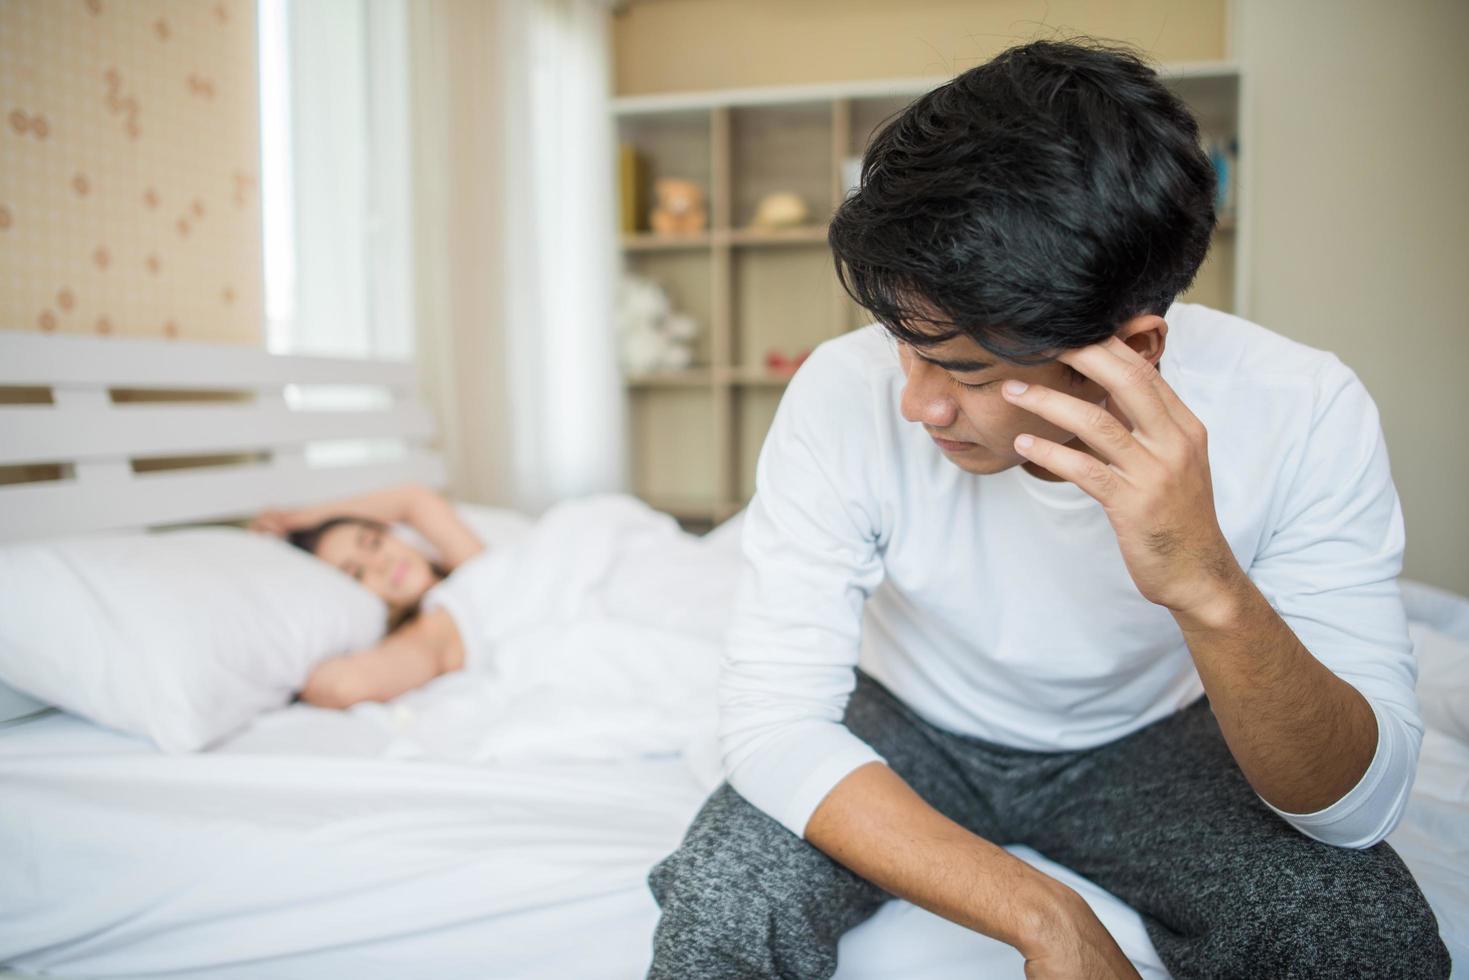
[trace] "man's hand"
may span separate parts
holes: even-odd
[[[818,806],[805,827],[805,839],[834,860],[888,892],[958,924],[1013,946],[1026,958],[1028,976],[1039,978],[1132,978],[1138,975],[1084,899],[1074,890],[938,812],[887,765],[873,761],[857,768],[838,783]]]
[[[1021,946],[1020,951],[1025,957],[1025,976],[1031,980],[1137,980],[1139,974],[1089,906],[1076,892],[1057,882],[1054,915],[1038,926],[1033,939]]]
[[[1016,451],[1034,464],[1082,488],[1102,505],[1112,525],[1131,576],[1143,596],[1177,614],[1203,618],[1220,599],[1236,592],[1245,577],[1220,530],[1214,506],[1205,428],[1147,360],[1116,337],[1101,343],[1065,352],[1057,358],[1106,389],[1111,404],[1124,413],[1132,428],[1105,408],[1042,385],[1005,381],[1001,391],[1007,400],[1078,436],[1096,455],[1037,437],[1022,434],[1015,441]]]

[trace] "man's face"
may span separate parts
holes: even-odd
[[[899,359],[906,378],[901,399],[901,412],[906,420],[920,424],[953,464],[972,474],[995,474],[1020,463],[1040,478],[1057,479],[1024,459],[1013,448],[1014,439],[1023,432],[1067,445],[1076,437],[1032,413],[1011,404],[1001,395],[1002,382],[1011,379],[1037,383],[1091,402],[1101,402],[1107,395],[1103,388],[1060,362],[1022,366],[1000,360],[968,337],[962,336],[922,349],[899,342]]]

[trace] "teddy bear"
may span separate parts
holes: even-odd
[[[693,346],[698,327],[692,317],[673,311],[669,298],[663,288],[654,281],[625,273],[619,285],[616,304],[617,324],[621,342],[621,357],[624,370],[630,377],[660,371],[674,371],[688,368],[693,362]]]
[[[650,214],[650,223],[654,232],[664,235],[693,234],[704,231],[707,226],[707,215],[702,188],[692,181],[664,177],[654,181],[656,204]]]

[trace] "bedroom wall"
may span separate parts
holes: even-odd
[[[262,342],[258,121],[255,4],[242,0],[0,0],[0,289],[0,328],[98,335],[183,338],[256,344]]]
[[[1469,596],[1469,442],[1463,431],[1469,415],[1469,275],[1469,200],[1463,164],[1469,157],[1469,5],[1459,0],[1417,0],[1389,5],[1365,0],[1241,0],[1239,18],[1241,60],[1253,91],[1252,168],[1241,184],[1253,217],[1248,304],[1253,319],[1303,342],[1335,351],[1359,374],[1379,406],[1407,527],[1406,574]]]
[[[1219,59],[1226,55],[1227,0],[987,0],[800,0],[633,0],[613,18],[615,94],[630,95],[738,87],[812,83],[956,73],[980,63],[1011,44],[1041,36],[1087,33],[1133,42],[1162,60],[1177,62]]]

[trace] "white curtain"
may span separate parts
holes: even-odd
[[[596,0],[426,0],[409,6],[413,95],[418,345],[428,393],[440,417],[455,490],[461,497],[537,511],[557,499],[625,486],[624,415],[611,313],[619,258],[615,235],[614,142],[610,113],[609,9]]]
[[[501,59],[507,75],[508,129],[502,136],[506,178],[504,219],[498,231],[507,240],[506,349],[511,406],[512,479],[515,502],[536,509],[555,500],[622,485],[624,457],[622,406],[612,316],[618,260],[615,242],[615,146],[610,113],[610,16],[607,4],[591,0],[502,0]]]
[[[625,487],[623,399],[616,364],[612,309],[618,259],[615,229],[614,138],[610,114],[610,11],[599,0],[260,0],[269,336],[275,351],[418,358],[456,496],[536,511],[561,498]]]
[[[268,344],[276,352],[402,358],[413,354],[409,85],[405,0],[260,0],[261,111]]]

